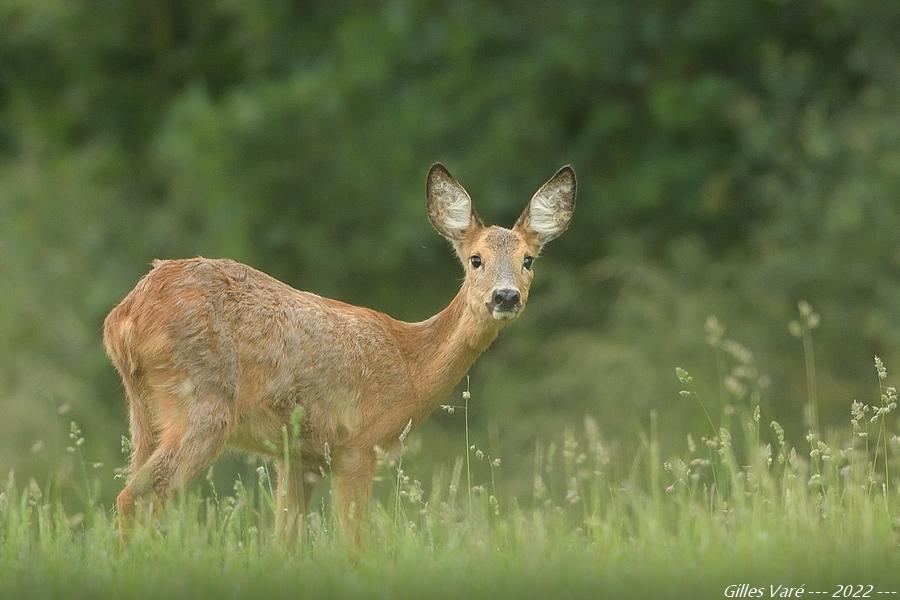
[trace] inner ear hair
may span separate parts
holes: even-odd
[[[442,164],[436,163],[429,171],[426,190],[428,217],[434,227],[444,236],[454,242],[462,240],[473,227],[482,225],[481,221],[474,209],[469,195],[464,188],[449,172]]]
[[[576,179],[574,170],[568,165],[563,167],[537,191],[520,217],[515,226],[523,232],[543,244],[561,235],[568,226],[574,211],[576,191]]]

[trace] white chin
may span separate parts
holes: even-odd
[[[517,315],[517,311],[502,311],[495,309],[491,312],[492,318],[496,320],[502,321],[511,320]]]

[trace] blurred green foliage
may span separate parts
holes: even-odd
[[[719,409],[735,401],[734,390],[718,389],[730,363],[704,344],[706,316],[715,313],[733,338],[754,350],[757,369],[771,376],[763,418],[778,418],[797,439],[802,435],[805,386],[800,344],[786,329],[800,299],[808,299],[823,317],[815,336],[823,424],[845,423],[851,398],[874,394],[873,353],[900,369],[900,4],[892,0],[620,2],[519,3],[441,2],[334,3],[205,1],[81,2],[0,0],[0,403],[0,472],[12,468],[40,474],[55,454],[37,447],[63,444],[69,418],[80,421],[94,453],[113,463],[126,423],[121,386],[103,354],[99,333],[103,317],[158,257],[205,255],[243,260],[299,288],[376,308],[406,320],[424,319],[453,297],[460,268],[424,216],[424,177],[430,163],[440,159],[466,185],[486,220],[510,226],[535,189],[563,163],[572,163],[579,175],[578,209],[569,232],[544,250],[528,309],[472,370],[473,425],[512,471],[529,460],[536,438],[592,413],[612,443],[628,447],[656,408],[663,442],[677,444],[704,422],[696,406],[680,399],[672,368],[681,364],[706,381]],[[443,413],[426,424],[426,445],[437,461],[457,451],[461,422]]]

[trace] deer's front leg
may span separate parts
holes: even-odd
[[[305,528],[305,514],[307,503],[313,487],[319,479],[319,474],[312,469],[312,465],[298,455],[295,461],[285,464],[284,459],[276,460],[277,480],[275,526],[276,537],[286,542],[291,543],[303,537]]]
[[[345,448],[334,454],[334,483],[340,519],[347,539],[354,541],[357,545],[361,543],[360,527],[365,521],[368,511],[376,463],[374,448]]]

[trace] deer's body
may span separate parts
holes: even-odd
[[[304,407],[302,448],[311,457],[323,457],[326,442],[332,450],[349,446],[390,447],[411,418],[415,424],[434,408],[496,335],[498,327],[467,339],[455,314],[460,308],[453,304],[437,316],[420,323],[404,323],[381,313],[297,290],[257,270],[233,261],[198,258],[156,262],[153,269],[108,317],[106,337],[112,357],[135,387],[147,387],[146,401],[142,403],[152,432],[161,434],[179,423],[197,397],[209,395],[219,412],[228,445],[269,455],[272,442],[280,453],[281,429],[297,406]]]
[[[460,213],[458,185],[443,168],[435,167],[429,179],[429,216],[437,228],[453,242],[461,259],[479,247],[479,272],[483,254],[492,254],[495,273],[491,281],[468,274],[458,294],[443,311],[421,323],[405,323],[375,311],[297,290],[253,268],[230,260],[195,259],[160,261],[109,314],[104,325],[104,344],[122,378],[129,401],[132,444],[132,475],[117,502],[125,523],[133,516],[135,502],[147,497],[164,499],[173,489],[181,487],[229,446],[274,457],[278,468],[278,527],[287,533],[298,527],[310,487],[317,479],[328,456],[345,523],[355,523],[354,512],[365,510],[375,466],[374,447],[394,447],[403,429],[424,419],[450,391],[525,302],[530,281],[530,259],[545,241],[536,230],[530,240],[527,215],[540,217],[533,208],[520,218],[521,231],[482,226],[470,203]],[[303,407],[302,428],[297,443],[290,446],[286,457],[284,440],[297,407]],[[563,204],[570,217],[574,203],[574,178],[571,174],[571,204]],[[512,288],[497,289],[497,282],[515,287],[515,302],[505,296]],[[517,274],[512,266],[521,262],[527,254],[529,266]]]

